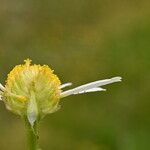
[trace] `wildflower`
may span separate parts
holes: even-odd
[[[47,65],[31,65],[31,60],[27,59],[23,65],[19,65],[15,66],[13,70],[9,73],[6,81],[6,85],[4,87],[1,83],[0,86],[0,100],[2,100],[5,104],[7,109],[23,117],[26,116],[28,120],[31,125],[34,125],[34,122],[41,119],[42,118],[47,114],[52,113],[58,110],[60,107],[59,103],[60,99],[69,96],[69,95],[86,93],[91,92],[102,91],[106,91],[101,86],[121,81],[121,77],[115,77],[110,79],[100,80],[83,85],[66,91],[63,91],[64,88],[72,85],[72,83],[68,83],[62,84],[61,83],[59,79]]]

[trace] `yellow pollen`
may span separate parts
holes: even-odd
[[[27,98],[24,96],[19,96],[15,97],[20,101],[23,102],[27,101]]]

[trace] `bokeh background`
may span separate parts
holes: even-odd
[[[106,86],[108,92],[94,93],[72,96],[65,98],[61,101],[62,109],[54,114],[49,115],[41,122],[40,133],[40,143],[43,150],[150,150],[150,144],[150,87],[149,83],[150,71],[150,2],[149,0],[91,0],[24,0],[0,0],[0,82],[4,84],[8,73],[17,64],[23,63],[23,59],[31,58],[35,64],[47,64],[53,69],[63,83],[68,81],[73,83],[73,87],[92,81],[111,77],[119,75],[123,77],[123,82]],[[9,112],[5,108],[4,104],[0,101],[0,150],[27,150],[25,141],[26,137],[24,125],[20,118]]]

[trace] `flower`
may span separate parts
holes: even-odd
[[[19,65],[15,66],[11,72],[9,73],[6,81],[6,85],[4,87],[1,83],[0,86],[0,100],[2,100],[5,104],[7,109],[13,112],[14,113],[27,118],[31,125],[33,125],[35,121],[39,120],[45,116],[47,114],[52,113],[58,110],[60,107],[59,103],[60,99],[69,96],[69,95],[86,93],[91,92],[101,91],[105,91],[105,89],[101,88],[101,86],[121,81],[121,77],[115,77],[110,79],[100,80],[83,85],[66,91],[61,90],[68,86],[72,86],[72,83],[68,83],[62,84],[61,83],[59,79],[47,65],[42,65],[44,66],[33,64],[35,65],[31,65],[31,60],[27,59],[23,65]]]

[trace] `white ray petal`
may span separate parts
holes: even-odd
[[[4,92],[0,91],[0,99],[2,102],[2,95],[3,93]]]
[[[0,89],[1,91],[5,91],[5,87],[0,83]]]
[[[100,86],[106,85],[109,84],[116,82],[120,82],[122,78],[120,77],[114,77],[114,78],[102,80],[100,80],[86,84],[75,88],[70,90],[65,91],[61,93],[61,98],[74,94],[84,93],[88,92],[101,91],[103,90],[101,89],[94,89],[97,88]]]
[[[105,91],[107,90],[100,87],[96,87],[98,88],[93,88],[85,91],[88,92],[92,92],[101,91]]]
[[[72,83],[66,83],[61,85],[60,85],[59,89],[63,89],[64,88],[72,85]]]
[[[77,93],[73,93],[76,94],[81,94],[91,92],[101,91],[105,91],[107,90],[100,87],[95,87],[97,88],[93,88],[88,90],[81,91]]]

